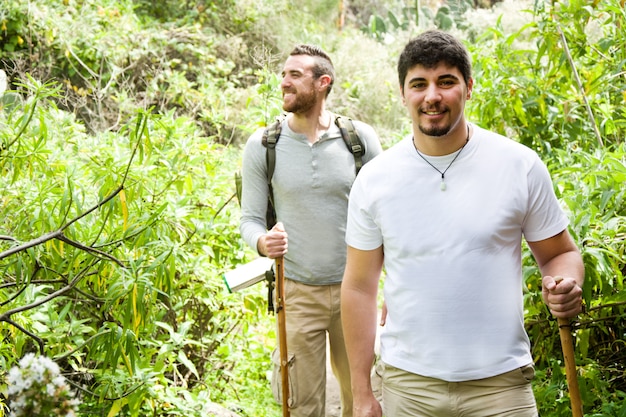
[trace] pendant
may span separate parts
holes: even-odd
[[[442,179],[442,183],[441,181],[440,187],[441,191],[445,191],[446,189],[446,185],[444,181]]]

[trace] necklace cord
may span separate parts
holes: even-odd
[[[463,145],[457,153],[453,159],[443,172],[441,171],[425,158],[417,148],[417,147],[414,141],[414,146],[418,155],[427,163],[434,169],[441,174],[442,182],[444,181],[445,175],[447,171],[452,165],[456,160],[458,158],[462,151],[469,141],[469,137],[470,131],[469,125],[467,125],[467,135],[465,143]]]

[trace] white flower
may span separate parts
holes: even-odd
[[[34,413],[38,415],[63,415],[74,417],[76,409],[79,403],[67,384],[64,377],[60,374],[60,368],[55,362],[45,356],[39,356],[29,353],[20,360],[18,366],[10,369],[8,375],[8,397],[11,411],[9,417],[29,417]]]

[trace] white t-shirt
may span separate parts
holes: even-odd
[[[530,344],[524,328],[521,259],[521,240],[538,241],[554,236],[567,228],[568,221],[555,196],[548,171],[534,151],[511,140],[475,126],[473,137],[445,174],[446,190],[440,190],[441,174],[419,157],[410,138],[405,139],[370,162],[357,177],[350,195],[346,240],[351,247],[369,251],[383,245],[386,274],[384,292],[389,314],[381,338],[381,355],[384,362],[413,373],[449,381],[473,380],[497,375],[531,363]],[[454,155],[428,159],[443,172]]]

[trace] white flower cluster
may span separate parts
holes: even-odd
[[[9,417],[27,417],[44,416],[75,417],[78,401],[60,373],[60,369],[56,363],[44,356],[39,356],[29,353],[20,360],[19,366],[11,368],[8,374],[8,392],[9,406],[11,410]]]

